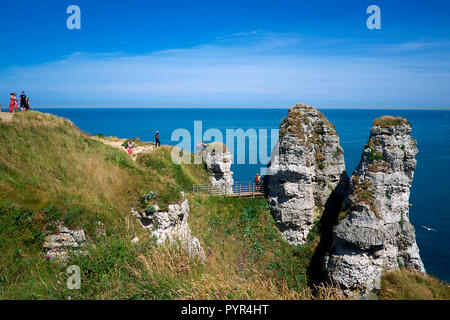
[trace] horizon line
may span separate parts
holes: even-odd
[[[229,106],[212,106],[202,107],[180,106],[112,106],[45,106],[41,107],[34,107],[33,110],[44,109],[273,109],[288,109],[293,106],[285,107],[272,107],[250,106],[243,107]],[[450,107],[381,107],[361,107],[315,107],[316,109],[337,110],[383,110],[416,111],[450,111]]]

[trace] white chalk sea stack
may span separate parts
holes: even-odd
[[[266,195],[271,208],[271,212],[284,239],[292,244],[303,244],[316,219],[319,219],[323,212],[328,199],[333,191],[342,193],[347,181],[343,151],[339,142],[339,138],[333,125],[325,118],[321,112],[310,106],[299,104],[289,109],[287,117],[283,119],[280,125],[280,135],[278,144],[270,162],[264,181]]]

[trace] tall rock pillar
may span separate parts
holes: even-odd
[[[323,212],[328,199],[333,191],[343,193],[347,182],[343,152],[339,142],[339,138],[333,125],[325,118],[321,112],[310,106],[299,104],[289,109],[287,117],[283,119],[280,125],[279,141],[277,147],[278,152],[274,152],[264,180],[265,191],[272,214],[285,240],[293,244],[303,244],[316,219],[319,219]]]
[[[424,272],[424,268],[415,239],[415,231],[409,220],[409,203],[410,189],[416,165],[415,156],[417,152],[416,142],[410,135],[411,127],[406,119],[387,116],[375,119],[370,133],[370,137],[363,151],[360,163],[355,170],[351,179],[351,189],[346,206],[340,214],[340,219],[333,232],[334,242],[333,247],[325,262],[325,268],[331,281],[341,287],[345,291],[349,292],[356,290],[363,293],[367,293],[379,287],[382,273],[404,267]]]

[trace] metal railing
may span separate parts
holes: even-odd
[[[257,184],[253,182],[249,181],[243,182],[235,182],[232,184],[225,184],[227,183],[213,185],[211,184],[194,184],[192,187],[192,191],[202,193],[217,194],[229,196],[240,197],[248,197],[263,196],[263,188],[262,184]]]

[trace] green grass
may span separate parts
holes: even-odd
[[[130,214],[130,208],[138,203],[141,195],[151,189],[158,193],[158,204],[163,208],[170,204],[181,200],[180,193],[191,181],[203,181],[206,175],[194,176],[200,170],[186,166],[169,168],[162,172],[151,166],[144,166],[132,160],[126,153],[106,145],[85,135],[70,122],[57,117],[36,112],[16,114],[11,124],[0,123],[0,207],[0,261],[1,297],[22,298],[19,287],[35,287],[38,283],[45,284],[39,279],[49,276],[46,272],[60,272],[57,266],[47,267],[48,262],[44,258],[42,247],[43,240],[47,234],[54,232],[50,223],[56,220],[63,220],[70,228],[84,228],[93,246],[100,240],[96,238],[98,222],[103,222],[108,239],[112,236],[127,244],[136,234],[145,241],[150,236]],[[166,157],[170,148],[161,148],[147,156],[148,159]],[[30,276],[22,276],[24,263],[34,270]],[[57,296],[54,291],[48,298],[53,298]],[[35,297],[43,298],[37,290]]]
[[[383,117],[378,118],[373,121],[373,126],[379,126],[385,128],[402,125],[407,125],[411,126],[410,122],[406,119],[401,117],[385,116],[381,116]]]
[[[193,184],[206,183],[208,177],[203,164],[194,164],[194,156],[191,155],[191,164],[175,164],[171,159],[172,147],[164,146],[157,149],[159,152],[142,154],[138,156],[137,162],[143,166],[150,169],[154,172],[160,175],[170,175],[180,188],[186,190],[190,190]]]
[[[371,163],[378,160],[382,160],[384,159],[383,155],[378,152],[372,147],[370,147],[370,152],[367,157],[367,162],[370,163]]]
[[[201,240],[207,252],[210,250],[216,253],[215,258],[220,264],[226,253],[225,261],[236,261],[231,268],[238,268],[243,261],[246,265],[248,270],[254,270],[281,283],[285,283],[290,288],[300,291],[307,287],[307,272],[314,250],[316,243],[312,237],[309,242],[302,247],[296,247],[285,242],[282,238],[276,227],[265,200],[251,199],[235,199],[223,197],[203,197],[199,195],[192,198],[191,207],[197,219],[193,220],[191,227],[193,231]]]

